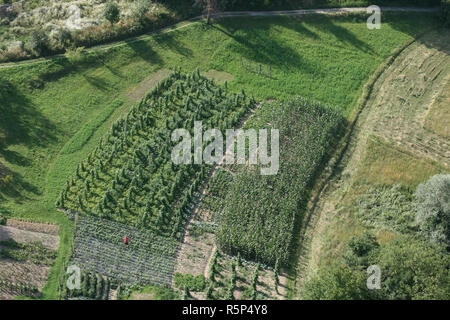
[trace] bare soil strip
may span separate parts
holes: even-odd
[[[35,223],[18,220],[12,219],[8,219],[6,225],[12,227],[22,230],[35,232],[49,234],[58,236],[59,234],[59,227],[56,225],[49,224],[43,223]]]

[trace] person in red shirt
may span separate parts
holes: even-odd
[[[128,245],[129,239],[126,235],[123,239],[124,244]]]

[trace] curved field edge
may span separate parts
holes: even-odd
[[[280,95],[281,100],[294,92],[312,96],[319,100],[327,100],[340,105],[342,97],[335,98],[332,94],[325,94],[324,79],[310,74],[305,64],[293,65],[290,71],[295,71],[288,80],[285,76],[286,67],[278,61],[283,42],[302,33],[303,37],[296,42],[301,47],[310,41],[302,55],[314,57],[314,49],[326,44],[334,48],[332,53],[348,53],[354,50],[364,52],[356,45],[364,43],[365,19],[357,16],[329,17],[316,19],[306,18],[302,21],[286,17],[245,19],[239,18],[228,19],[219,25],[219,29],[198,24],[173,32],[173,36],[162,35],[158,38],[112,49],[108,53],[95,55],[85,54],[58,62],[49,60],[39,65],[22,66],[16,69],[0,69],[0,77],[8,80],[33,109],[43,113],[59,129],[71,126],[66,132],[50,143],[51,148],[35,146],[29,147],[21,139],[8,146],[8,151],[13,152],[30,162],[27,166],[7,163],[19,178],[24,177],[29,185],[44,185],[42,172],[47,172],[45,176],[47,187],[36,195],[19,188],[18,194],[23,196],[21,201],[7,194],[7,206],[1,206],[12,215],[35,221],[46,221],[69,226],[67,220],[54,210],[55,195],[52,190],[58,190],[65,180],[64,174],[53,169],[54,175],[47,171],[57,159],[57,155],[65,144],[81,127],[99,106],[108,106],[115,98],[120,97],[132,86],[162,67],[170,68],[180,65],[185,69],[192,70],[197,66],[206,71],[212,69],[229,73],[235,76],[228,86],[237,93],[244,87],[248,93],[254,92],[257,99],[265,99]],[[411,37],[408,33],[416,34],[421,28],[433,26],[433,16],[428,15],[417,25],[417,16],[391,15],[402,20],[388,31],[403,39]],[[282,82],[268,81],[240,68],[238,58],[242,56],[257,63],[275,64],[273,75],[285,78]],[[47,297],[56,297],[54,274],[61,274],[64,257],[70,250],[63,247],[70,244],[71,235],[68,227],[61,229],[61,247],[57,262],[49,278]],[[283,35],[283,39],[272,43],[275,47],[256,56],[242,48],[251,47],[260,41],[269,40],[277,35]],[[100,131],[107,130],[109,119],[79,152],[80,159],[90,151],[101,136]],[[94,98],[80,118],[72,106],[79,99],[78,106],[89,93]],[[56,111],[54,106],[65,109],[64,121],[56,121],[52,114]],[[381,49],[377,55],[389,55],[396,40]],[[66,170],[72,171],[79,162],[74,158],[70,163],[66,163]],[[359,96],[359,84],[363,80],[356,80],[350,88]],[[338,30],[346,31],[347,39],[340,41]],[[372,55],[367,55],[365,61],[377,65]],[[367,69],[362,78],[367,78],[371,71]],[[377,39],[372,39],[372,46],[376,49]],[[124,105],[120,109],[124,112],[130,105]],[[42,154],[32,162],[36,152]],[[291,87],[284,88],[286,82],[292,83]],[[108,86],[112,86],[114,94],[107,90]],[[239,21],[240,29],[232,25]],[[245,30],[257,30],[246,35]],[[8,106],[13,107],[17,105],[8,101]],[[54,95],[63,100],[55,102]],[[236,50],[224,51],[237,46]],[[309,79],[304,86],[303,78]],[[65,96],[69,91],[76,94]],[[236,32],[244,32],[239,34],[236,41]],[[240,46],[238,41],[246,40]],[[326,82],[331,83],[336,80],[330,79]],[[119,79],[122,86],[116,85]],[[344,104],[351,105],[351,100]],[[358,38],[354,32],[359,32]]]
[[[347,215],[338,223],[343,224],[344,231],[337,231],[335,218],[329,211],[337,212],[350,201],[362,193],[372,185],[392,186],[397,183],[410,190],[414,190],[418,184],[435,174],[449,172],[448,166],[433,160],[433,157],[415,152],[405,143],[401,146],[397,146],[386,138],[382,138],[373,133],[373,123],[366,123],[371,109],[369,104],[375,104],[374,100],[378,93],[372,90],[379,90],[386,80],[387,75],[392,74],[391,65],[395,65],[403,70],[403,66],[398,66],[406,58],[397,59],[403,54],[411,54],[411,50],[430,46],[429,42],[440,33],[449,31],[443,30],[434,30],[423,33],[414,40],[409,41],[382,65],[367,84],[367,93],[361,97],[361,109],[356,112],[353,126],[343,141],[340,149],[338,161],[330,161],[328,172],[324,173],[309,204],[309,216],[306,227],[301,233],[303,244],[299,249],[298,256],[297,276],[292,283],[294,290],[295,297],[301,297],[302,285],[306,276],[310,276],[314,271],[310,265],[312,252],[316,255],[315,259],[325,259],[320,251],[324,241],[323,237],[327,237],[327,250],[336,250],[329,240],[330,237],[338,237],[346,232],[361,233],[361,226]],[[377,230],[377,237],[383,242],[389,241],[394,236],[388,232]],[[438,73],[445,83],[445,74],[441,75],[435,68],[430,68],[433,72]],[[386,172],[383,165],[379,163],[384,161],[389,164]],[[435,97],[429,97],[430,106]],[[436,50],[432,45],[430,51]],[[420,69],[425,65],[422,61]],[[420,50],[416,54],[423,54]],[[423,92],[420,96],[427,96]],[[373,111],[374,115],[379,111]]]
[[[292,299],[296,297],[297,286],[296,284],[304,271],[308,253],[307,248],[311,240],[309,234],[313,233],[313,227],[310,222],[317,218],[313,216],[314,209],[322,194],[322,192],[328,188],[330,182],[335,176],[339,170],[339,166],[348,149],[355,126],[361,113],[369,100],[376,82],[380,77],[390,66],[393,62],[402,52],[419,38],[430,31],[426,31],[414,39],[409,40],[394,50],[391,56],[384,61],[370,77],[363,87],[361,95],[357,102],[353,111],[348,120],[349,124],[333,156],[329,161],[325,169],[313,187],[308,205],[307,214],[304,215],[300,230],[297,234],[297,240],[298,246],[293,258],[296,266],[293,270],[293,276],[289,278],[289,284],[290,288],[288,298]]]

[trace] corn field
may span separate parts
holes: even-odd
[[[240,168],[232,184],[222,212],[218,218],[218,226],[216,234],[218,247],[225,252],[235,255],[240,254],[246,259],[261,262],[268,265],[274,266],[278,260],[281,264],[287,264],[292,246],[294,230],[307,200],[310,186],[333,147],[333,143],[340,136],[343,126],[343,118],[337,109],[327,107],[299,98],[286,103],[274,103],[263,105],[245,126],[252,127],[271,127],[280,130],[280,167],[277,175],[261,176],[258,171],[248,167]]]

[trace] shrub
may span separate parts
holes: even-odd
[[[369,262],[374,254],[376,254],[379,247],[379,245],[375,237],[372,233],[366,231],[361,236],[352,237],[349,241],[347,245],[347,252],[344,257],[348,265],[353,266],[362,266],[366,269],[369,265]]]
[[[111,25],[119,21],[120,17],[120,10],[118,6],[115,2],[108,2],[105,7],[104,11],[104,15],[105,19],[109,21],[111,24]]]
[[[437,247],[420,240],[416,240],[410,237],[403,236],[397,238],[383,246],[378,257],[374,263],[380,266],[382,276],[381,287],[383,297],[390,299],[442,299],[446,300],[450,299],[450,264],[450,256],[444,253]]]
[[[29,44],[31,49],[38,54],[45,54],[48,52],[49,48],[49,40],[47,35],[44,30],[38,29],[40,30],[34,30],[31,34]]]
[[[432,177],[425,183],[420,184],[417,188],[415,195],[417,203],[416,223],[417,223],[423,236],[431,241],[431,242],[444,244],[448,246],[450,245],[450,174],[440,174]]]
[[[3,216],[0,214],[0,225],[6,225],[7,221],[7,218]]]
[[[187,274],[175,273],[174,276],[174,281],[175,285],[177,288],[182,289],[186,288],[190,291],[197,292],[203,291],[205,287],[205,279],[203,275],[200,275],[194,276],[191,274]]]
[[[360,270],[353,270],[347,266],[339,263],[333,263],[335,264],[324,266],[326,267],[320,269],[317,275],[305,283],[305,285],[302,298],[310,300],[360,300],[373,298],[371,291],[367,289],[366,282],[366,275],[364,271]]]
[[[144,21],[146,17],[147,12],[148,12],[151,5],[152,5],[152,1],[150,0],[137,0],[132,10],[131,15],[134,20],[142,24]]]
[[[367,258],[367,260],[359,260],[363,265],[356,263],[350,265],[344,261],[337,261],[330,265],[324,265],[315,276],[305,284],[302,298],[307,299],[419,299],[441,299],[448,300],[450,296],[448,289],[450,284],[450,256],[439,247],[409,236],[400,236],[385,244],[381,245],[376,244],[373,237],[365,235],[351,240],[348,244],[350,250],[354,250]],[[381,273],[381,290],[368,290],[366,284],[367,280],[366,265],[376,265],[380,267]]]

